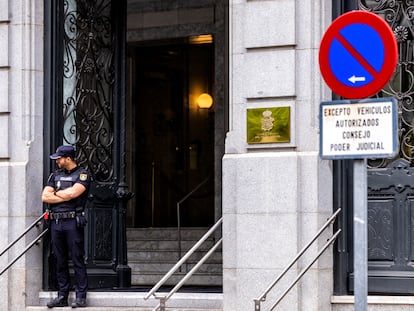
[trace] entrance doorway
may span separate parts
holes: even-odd
[[[177,203],[196,189],[180,206],[180,218],[181,226],[190,227],[209,226],[214,223],[214,100],[211,108],[200,108],[198,99],[201,94],[214,95],[214,45],[212,36],[203,36],[204,40],[194,41],[192,37],[130,44],[128,48],[127,109],[126,117],[127,131],[127,182],[135,196],[129,203],[127,214],[127,227],[168,227],[177,226]]]

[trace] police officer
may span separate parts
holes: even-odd
[[[48,308],[68,306],[68,298],[70,287],[68,260],[69,253],[71,254],[75,275],[76,295],[76,299],[72,304],[72,308],[82,307],[86,307],[87,281],[87,275],[84,257],[84,227],[86,224],[86,219],[84,215],[84,208],[88,193],[90,182],[90,173],[86,170],[78,166],[75,160],[75,149],[69,145],[64,145],[57,148],[56,153],[49,155],[51,159],[55,160],[59,169],[51,174],[45,187],[42,193],[42,201],[49,204],[49,214],[52,248],[53,252],[56,257],[56,273],[58,285],[58,296],[47,304]]]

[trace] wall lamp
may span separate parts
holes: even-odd
[[[207,93],[202,93],[197,99],[197,104],[199,108],[204,109],[209,109],[212,107],[213,103],[213,98]]]

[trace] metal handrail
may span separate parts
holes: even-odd
[[[310,268],[316,261],[333,242],[334,242],[341,231],[341,229],[338,229],[335,233],[327,242],[323,247],[318,253],[316,257],[306,266],[306,268],[301,271],[301,272],[283,293],[276,302],[269,310],[273,310],[288,293],[292,288]]]
[[[179,258],[181,258],[182,250],[181,243],[182,245],[181,236],[181,222],[180,209],[180,205],[185,201],[193,194],[211,178],[207,177],[201,182],[192,190],[187,194],[179,201],[178,201],[176,206],[177,212],[177,228],[178,248],[178,252]]]
[[[34,240],[24,249],[22,253],[21,253],[17,256],[10,262],[8,264],[0,273],[1,276],[5,271],[6,271],[19,259],[32,247],[39,242],[42,237],[48,232],[48,228],[47,228],[38,236],[37,236],[35,240]]]
[[[12,247],[34,227],[39,225],[40,219],[41,221],[48,212],[46,211],[33,222],[30,226],[26,228],[24,232],[19,235],[16,239],[7,245],[5,249],[0,253],[0,257]],[[7,265],[0,273],[1,276],[5,271],[6,271],[19,259],[34,245],[37,244],[40,239],[48,232],[48,228],[47,227],[44,231],[35,238],[21,253],[10,262]]]
[[[219,246],[222,242],[222,238],[215,243],[215,244],[200,260],[183,278],[168,294],[164,296],[160,296],[156,295],[156,291],[173,275],[202,244],[219,226],[222,222],[224,218],[220,218],[200,239],[164,276],[147,294],[144,298],[144,300],[149,299],[153,294],[154,298],[161,300],[160,302],[152,311],[158,310],[165,311],[165,303],[174,293],[178,291],[181,287],[198,269],[213,253]]]
[[[311,240],[296,256],[281,273],[268,287],[258,298],[254,299],[255,307],[254,311],[260,311],[260,303],[265,301],[267,295],[273,288],[278,282],[290,269],[325,230],[326,228],[334,222],[337,216],[340,212],[342,208],[338,208],[314,236]],[[290,285],[286,291],[282,294],[274,305],[268,310],[273,310],[277,305],[285,296],[290,290],[300,279],[309,269],[313,264],[323,253],[327,249],[329,245],[333,243],[341,231],[339,228],[335,233],[318,253],[316,257],[312,261],[297,277]]]
[[[12,242],[0,253],[0,257],[15,244],[25,235],[34,227],[38,225],[39,221],[42,220],[47,212],[45,212],[40,216],[21,234]]]

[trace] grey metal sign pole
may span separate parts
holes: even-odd
[[[368,219],[367,212],[367,159],[355,159],[353,162],[354,166],[353,170],[354,174],[354,223],[354,295],[355,301],[354,303],[355,311],[367,311],[368,277],[368,254],[367,223]]]
[[[353,159],[354,173],[353,183],[354,227],[354,294],[356,311],[367,311],[368,281],[368,201],[367,158],[393,158],[398,152],[398,114],[397,101],[393,98],[384,98],[382,99],[365,99],[353,102],[347,101],[322,102],[320,106],[321,152],[321,159]],[[375,120],[375,124],[367,124],[371,120]]]

